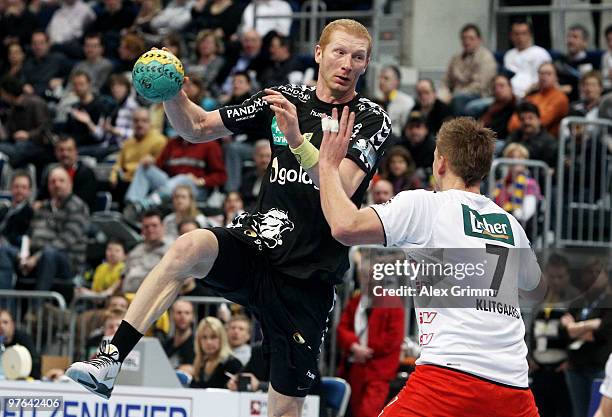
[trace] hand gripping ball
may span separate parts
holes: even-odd
[[[160,49],[155,49],[144,53],[139,58],[135,64],[132,73],[132,82],[137,92],[146,99],[152,102],[157,103],[171,99],[179,92],[183,84],[184,72],[183,66],[179,59],[171,53]]]

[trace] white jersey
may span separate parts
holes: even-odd
[[[529,291],[537,287],[540,277],[540,269],[524,231],[516,219],[483,195],[457,190],[450,190],[436,193],[423,190],[401,192],[386,204],[372,206],[380,218],[384,229],[386,245],[407,248],[488,248],[492,245],[504,248],[528,248],[522,251],[509,251],[499,290],[514,294],[515,303],[508,305],[500,303],[471,308],[423,308],[415,307],[419,323],[419,340],[423,350],[416,364],[434,364],[469,373],[498,383],[521,388],[528,387],[527,347],[524,341],[525,330],[518,306],[518,288]],[[493,252],[489,260],[489,249],[478,253],[486,254],[492,269],[501,258]]]
[[[600,393],[604,396],[612,400],[612,353],[609,357],[605,367],[605,378],[603,382],[600,387]]]

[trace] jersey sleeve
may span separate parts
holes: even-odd
[[[263,99],[265,93],[262,90],[239,105],[221,107],[219,110],[224,126],[235,134],[247,134],[258,135],[262,137],[270,136],[261,130],[265,126],[269,126],[267,122],[271,111]]]
[[[518,286],[521,290],[528,291],[534,290],[538,285],[542,277],[541,269],[536,256],[525,233],[521,228],[518,241],[519,243],[518,247],[520,252],[519,261],[520,261],[519,268]]]
[[[364,172],[368,173],[377,166],[378,161],[382,158],[385,149],[384,145],[391,131],[391,124],[390,119],[386,113],[381,109],[377,107],[372,107],[364,111],[360,112],[360,116],[355,121],[352,137],[348,147],[347,157],[357,164]]]
[[[436,212],[434,200],[432,192],[423,190],[414,190],[410,191],[402,191],[389,201],[385,203],[371,206],[375,211],[379,217],[383,226],[385,237],[385,246],[400,246],[412,244],[416,245],[423,244],[428,240],[432,232],[433,226],[433,218]]]

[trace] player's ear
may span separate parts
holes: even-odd
[[[322,49],[321,47],[318,43],[315,47],[315,51],[314,55],[315,61],[319,65],[321,61]]]

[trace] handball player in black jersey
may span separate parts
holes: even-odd
[[[238,217],[229,227],[196,230],[180,237],[143,282],[113,340],[101,348],[96,360],[74,363],[66,374],[91,391],[105,398],[109,398],[122,362],[148,328],[175,300],[185,279],[192,276],[204,279],[204,283],[228,299],[251,309],[262,325],[265,351],[270,363],[269,416],[299,416],[306,396],[317,374],[319,353],[335,298],[334,287],[348,267],[348,249],[333,238],[322,212],[318,184],[318,154],[324,130],[337,132],[351,142],[340,168],[343,190],[358,207],[384,151],[385,142],[390,132],[390,119],[379,106],[355,92],[356,82],[365,72],[370,59],[372,40],[365,27],[356,21],[341,19],[330,23],[324,29],[314,52],[319,71],[316,87],[284,85],[261,91],[241,104],[207,112],[189,100],[184,92],[163,104],[170,122],[182,137],[194,143],[205,142],[233,134],[244,133],[270,138],[273,153],[255,209]],[[346,125],[349,119],[354,127],[350,132]]]

